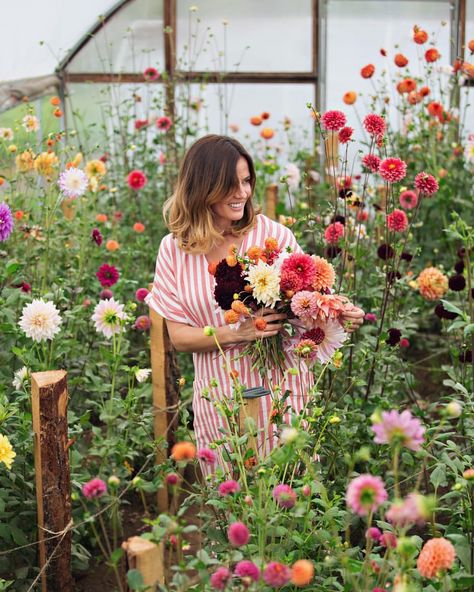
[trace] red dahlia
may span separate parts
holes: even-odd
[[[386,128],[385,120],[379,115],[375,114],[368,114],[364,119],[363,124],[365,129],[370,135],[377,136],[384,133]]]
[[[354,130],[350,127],[343,127],[339,132],[338,137],[339,141],[341,144],[345,144],[351,140],[352,139],[352,135]]]
[[[389,157],[382,161],[379,167],[379,173],[381,177],[389,183],[393,183],[401,181],[406,175],[407,167],[406,163],[402,160],[398,158],[394,157]]]
[[[398,209],[394,209],[391,213],[387,215],[387,225],[390,230],[396,232],[401,232],[405,231],[408,225],[408,220],[407,216],[403,210]]]
[[[321,120],[326,130],[335,132],[340,130],[346,123],[346,118],[345,114],[341,111],[335,110],[331,110],[326,112],[321,116]]]
[[[362,161],[363,166],[367,169],[373,173],[379,172],[378,171],[380,165],[381,161],[381,160],[377,155],[373,154],[368,154],[363,156]]]
[[[438,183],[435,178],[431,175],[425,172],[421,172],[416,175],[414,184],[417,189],[422,193],[428,196],[432,195],[438,191],[439,187]]]

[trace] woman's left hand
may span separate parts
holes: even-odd
[[[344,311],[340,318],[340,322],[346,332],[351,333],[357,329],[363,324],[364,320],[365,312],[360,308],[355,306],[348,310]]]

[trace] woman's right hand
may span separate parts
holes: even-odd
[[[258,310],[254,317],[246,320],[241,323],[238,329],[232,332],[235,334],[235,342],[251,342],[256,340],[276,336],[283,328],[283,322],[287,319],[287,315],[284,313],[279,313],[270,308],[263,308]],[[265,320],[266,324],[263,329],[258,328],[258,318],[262,318]]]

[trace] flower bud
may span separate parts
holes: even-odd
[[[204,334],[205,335],[210,337],[211,336],[215,335],[215,328],[211,326],[205,326],[203,330]]]
[[[111,475],[108,479],[108,484],[112,487],[118,487],[118,486],[120,483],[120,479],[115,475]]]
[[[295,442],[298,437],[299,433],[297,429],[291,427],[287,427],[282,430],[281,437],[281,442],[284,444],[289,444]]]
[[[457,401],[451,401],[451,402],[447,404],[445,409],[446,413],[446,415],[452,418],[457,418],[461,416],[462,412],[462,405]]]

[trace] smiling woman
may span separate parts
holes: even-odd
[[[149,305],[165,318],[171,341],[178,351],[192,352],[195,372],[193,407],[195,432],[198,448],[202,449],[221,439],[225,429],[225,421],[218,411],[219,401],[232,396],[235,375],[248,390],[262,385],[262,378],[250,359],[241,353],[250,342],[275,336],[282,331],[286,315],[266,307],[258,311],[267,323],[258,323],[249,317],[232,329],[225,323],[225,313],[216,303],[216,280],[209,270],[228,255],[230,244],[235,245],[237,255],[241,255],[252,247],[264,247],[266,240],[272,237],[277,248],[283,253],[288,247],[293,251],[302,252],[294,236],[288,228],[255,211],[252,201],[256,178],[252,159],[240,143],[226,136],[208,135],[197,141],[188,151],[182,163],[175,193],[165,204],[164,215],[170,232],[161,242],[156,263],[156,272],[152,291],[147,298]],[[294,353],[288,349],[284,354],[284,368],[301,368],[297,373],[282,372],[280,367],[271,368],[267,377],[268,385],[279,385],[281,392],[290,391],[289,408],[285,413],[284,421],[290,423],[292,414],[298,414],[304,406],[310,383],[310,371],[299,363]],[[272,396],[268,390],[259,400],[258,424],[263,427],[257,441],[258,454],[268,453],[277,442],[269,419],[273,403]],[[231,300],[236,289],[230,276],[224,287]],[[211,473],[214,467],[201,463],[204,473]],[[216,355],[216,339],[224,353],[223,357]],[[240,276],[236,258],[232,269]],[[205,326],[211,326],[216,330],[204,332]],[[218,388],[209,389],[217,381]]]

